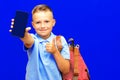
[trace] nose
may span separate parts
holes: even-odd
[[[44,28],[45,26],[44,22],[43,24],[42,22],[41,27]]]

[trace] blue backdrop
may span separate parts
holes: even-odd
[[[23,51],[23,43],[17,38],[12,36],[9,32],[12,17],[13,18],[14,18],[16,9],[17,10],[21,10],[29,12],[29,17],[28,26],[31,26],[31,11],[34,6],[41,3],[44,3],[48,5],[53,9],[55,18],[57,22],[53,30],[54,33],[64,35],[67,41],[70,37],[74,38],[76,43],[80,44],[80,47],[81,53],[89,69],[90,74],[91,76],[91,80],[118,80],[119,78],[119,71],[120,65],[119,67],[120,46],[120,7],[119,2],[110,0],[57,0],[27,0],[1,0],[0,3],[0,80],[24,80],[25,76],[26,67],[27,61],[28,60],[26,52]],[[35,30],[31,30],[32,33]]]

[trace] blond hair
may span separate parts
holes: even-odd
[[[32,11],[32,15],[37,12],[42,11],[51,11],[49,12],[53,13],[51,8],[48,6],[44,4],[40,4],[40,5],[35,6]]]

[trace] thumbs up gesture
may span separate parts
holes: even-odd
[[[55,38],[53,38],[52,42],[46,43],[46,51],[50,52],[51,54],[55,54],[58,50],[56,47],[55,42]]]

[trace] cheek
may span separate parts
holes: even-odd
[[[50,25],[50,26],[48,27],[51,31],[53,27],[53,25]]]
[[[54,24],[52,22],[50,25],[50,28],[53,28]]]
[[[39,27],[39,25],[32,23],[32,25],[34,29],[38,29]]]
[[[41,27],[37,25],[32,26],[35,28],[33,29],[39,29]]]

